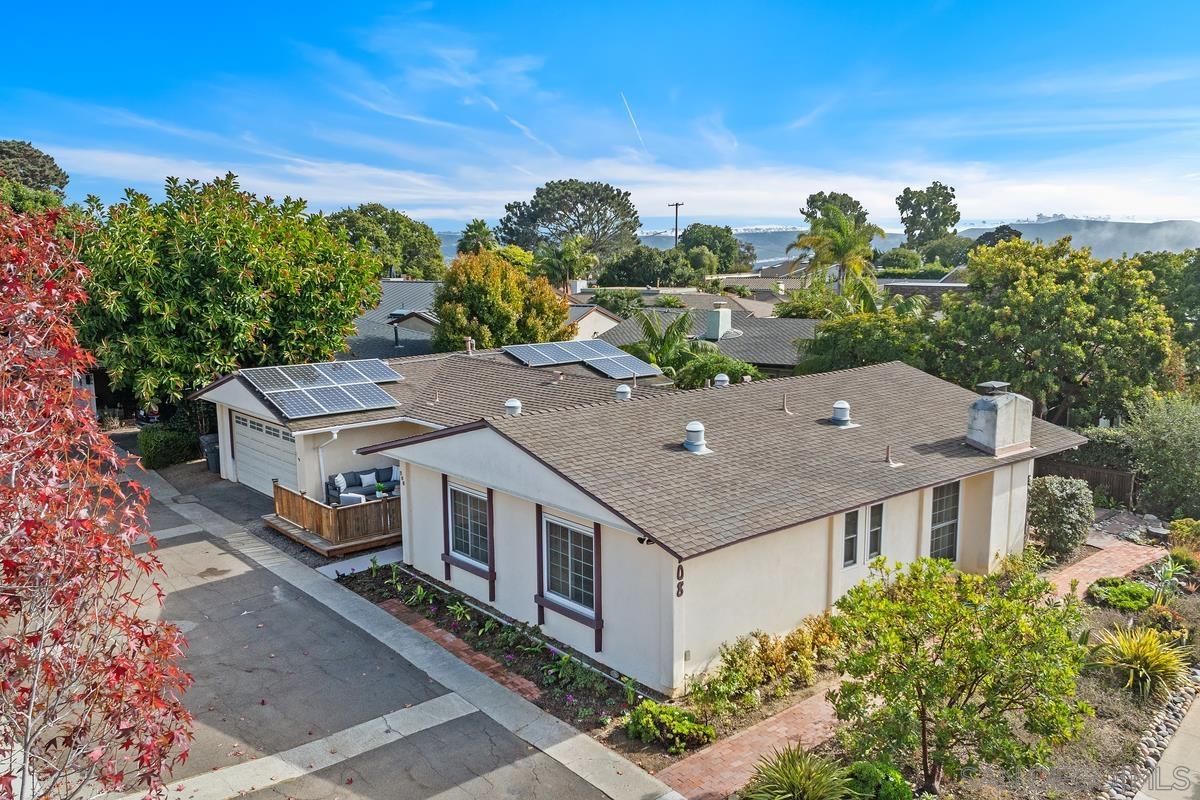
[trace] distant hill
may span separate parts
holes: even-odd
[[[1200,247],[1200,222],[1181,220],[1147,223],[1076,219],[1056,219],[1051,221],[1011,223],[1011,227],[1021,231],[1025,239],[1051,242],[1069,235],[1075,246],[1089,246],[1098,258],[1114,258],[1126,253],[1163,250],[1178,251]],[[737,239],[754,245],[759,264],[771,264],[785,259],[787,245],[796,239],[798,229],[741,230],[734,234]],[[449,261],[455,257],[458,232],[439,232],[444,257]],[[643,244],[668,250],[673,244],[673,236],[669,234],[656,234],[640,237]],[[876,240],[873,245],[880,250],[889,250],[904,243],[904,233],[889,232],[883,240]],[[960,235],[975,238],[992,228],[977,227],[959,231]]]

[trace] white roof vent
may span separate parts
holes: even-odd
[[[690,452],[696,454],[707,454],[713,452],[707,448],[705,438],[705,428],[702,422],[698,421],[690,421],[685,427],[685,434],[684,447]]]
[[[724,373],[718,373],[714,379],[714,386],[719,387],[725,387],[729,385],[730,379],[728,375]]]
[[[834,403],[832,416],[830,421],[836,426],[844,428],[857,427],[857,425],[851,421],[849,401],[839,400]]]
[[[515,398],[511,398],[506,401],[504,405],[506,416],[513,417],[519,416],[522,412],[522,404],[520,400]]]
[[[632,390],[627,384],[620,384],[614,391],[614,397],[616,401],[631,400]]]

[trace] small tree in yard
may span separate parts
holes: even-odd
[[[1030,486],[1028,505],[1028,524],[1036,531],[1036,536],[1046,553],[1057,558],[1066,557],[1084,542],[1095,518],[1093,495],[1087,483],[1082,480],[1057,476],[1035,477]]]
[[[926,790],[937,792],[943,780],[969,774],[979,763],[991,763],[1010,771],[1046,764],[1051,747],[1077,735],[1090,708],[1075,698],[1076,684],[1087,653],[1071,634],[1081,626],[1082,613],[1075,599],[1055,600],[1050,584],[1036,575],[1036,562],[1029,558],[1008,562],[1004,570],[989,576],[960,574],[945,560],[920,559],[903,568],[876,562],[870,578],[854,587],[838,601],[833,626],[844,646],[835,668],[847,677],[829,696],[839,719],[849,723],[842,734],[854,756],[917,764]]]
[[[176,626],[148,618],[141,608],[162,598],[154,577],[162,567],[152,554],[135,552],[135,545],[146,533],[146,495],[137,485],[118,482],[122,464],[71,379],[95,363],[78,345],[71,319],[81,301],[86,270],[55,234],[58,212],[21,216],[0,205],[0,370],[0,798],[72,798],[140,788],[161,797],[165,772],[186,756],[191,720],[179,697],[192,681],[179,664],[185,642]]]
[[[1124,427],[1139,479],[1139,505],[1161,516],[1173,518],[1200,518],[1200,403],[1185,396],[1165,396],[1136,406],[1128,425]]]

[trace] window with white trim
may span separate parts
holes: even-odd
[[[844,516],[843,559],[843,568],[855,565],[858,560],[859,516],[858,510],[846,512]]]
[[[451,538],[451,550],[453,554],[485,566],[489,564],[488,529],[488,503],[487,496],[455,485],[448,488],[449,497]]]
[[[544,521],[546,557],[546,592],[556,599],[565,601],[590,613],[594,612],[594,542],[592,532],[546,517]]]
[[[868,550],[867,555],[868,559],[873,559],[881,555],[884,513],[884,503],[879,503],[871,506],[868,513]]]
[[[955,482],[933,488],[930,548],[930,557],[953,561],[957,561],[957,551],[960,509],[960,482]]]

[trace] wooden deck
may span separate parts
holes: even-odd
[[[337,556],[401,541],[401,499],[391,495],[352,505],[330,505],[317,501],[305,494],[291,490],[274,482],[274,513],[261,517],[269,527],[325,556]]]
[[[274,530],[326,557],[338,557],[369,549],[400,543],[403,535],[399,532],[386,532],[338,543],[332,543],[290,521],[275,514],[269,514],[261,517],[265,524]]]

